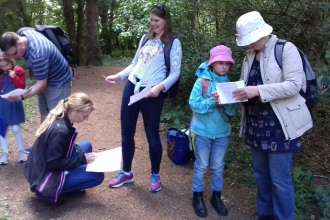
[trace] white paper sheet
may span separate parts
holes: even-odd
[[[11,96],[19,96],[25,94],[28,90],[32,89],[31,88],[29,89],[16,89],[12,91],[5,94],[1,95],[2,98],[7,98]]]
[[[143,90],[136,94],[131,96],[130,98],[130,102],[128,103],[128,107],[129,106],[145,97],[146,96],[151,92],[151,86],[147,86],[147,87],[143,89]]]
[[[97,153],[95,153],[97,156],[93,163],[88,164],[86,170],[88,172],[108,172],[117,171],[121,169],[122,153],[122,147],[118,147],[113,149]]]
[[[217,83],[216,86],[217,93],[219,94],[219,102],[223,104],[235,103],[240,102],[234,98],[233,97],[232,93],[237,89],[242,88],[245,86],[244,83],[244,81],[237,81],[235,82],[221,83]],[[249,100],[245,100],[243,101],[247,101]]]

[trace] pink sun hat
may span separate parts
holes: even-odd
[[[210,59],[208,62],[208,66],[212,65],[213,63],[218,61],[229,62],[231,63],[231,68],[233,67],[235,63],[232,57],[232,52],[230,48],[226,46],[222,45],[220,45],[215,47],[210,50]]]

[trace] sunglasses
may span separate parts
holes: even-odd
[[[152,9],[156,8],[161,11],[165,11],[165,9],[163,5],[159,5],[155,4],[152,6]]]
[[[156,9],[155,8],[160,12],[163,13],[164,17],[166,15],[166,11],[164,5],[160,5],[154,4],[152,7],[152,9]]]
[[[9,53],[5,52],[6,55],[11,57],[16,56],[18,51],[18,47],[16,45],[15,50],[15,52],[11,54],[7,54]]]

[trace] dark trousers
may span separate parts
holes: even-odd
[[[149,146],[149,154],[151,162],[151,173],[159,173],[161,160],[162,156],[162,147],[159,134],[159,130],[160,118],[164,103],[164,93],[160,92],[159,96],[150,98],[144,98],[137,102],[129,106],[128,105],[130,98],[130,96],[134,94],[134,89],[135,85],[129,81],[127,81],[123,93],[121,111],[121,124],[122,144],[123,166],[123,171],[127,172],[131,171],[132,161],[134,156],[135,150],[135,146],[134,137],[136,130],[136,126],[139,112],[141,111],[144,123],[144,127]]]
[[[64,184],[62,188],[61,194],[64,194],[81,190],[94,187],[102,183],[104,179],[104,173],[100,172],[86,172],[86,169],[87,165],[82,165],[72,170],[68,170],[66,176]],[[84,149],[84,151],[80,153],[87,153],[92,152],[92,147],[91,143],[87,141],[83,141],[78,143],[79,146]],[[73,153],[72,157],[79,155],[74,153]]]

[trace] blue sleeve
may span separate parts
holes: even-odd
[[[217,101],[210,98],[205,98],[203,97],[202,80],[201,78],[198,78],[195,83],[189,98],[189,104],[192,110],[193,111],[200,114],[203,114],[215,111],[217,107],[216,102]]]
[[[231,104],[226,104],[222,107],[224,107],[224,112],[229,116],[233,116],[237,113],[238,107],[238,103],[235,103]]]

